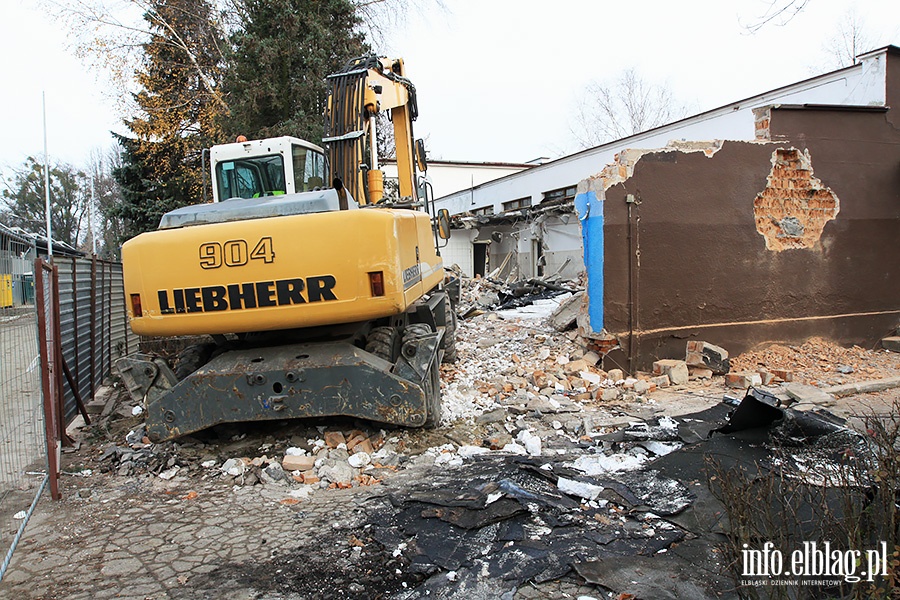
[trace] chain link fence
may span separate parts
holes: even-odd
[[[16,544],[49,478],[42,394],[42,379],[37,314],[34,289],[36,248],[34,242],[0,227],[0,545],[3,562],[0,566],[0,580],[4,574]]]

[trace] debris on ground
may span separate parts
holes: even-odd
[[[858,346],[846,348],[820,338],[814,338],[800,345],[770,345],[761,350],[745,353],[731,360],[732,371],[756,371],[764,369],[785,381],[792,381],[821,387],[889,377],[900,375],[900,363],[897,359],[897,354],[882,350],[867,350]]]
[[[552,299],[566,294],[570,295],[584,290],[584,274],[582,273],[576,280],[564,279],[557,274],[541,278],[530,278],[504,281],[497,278],[503,267],[499,267],[485,277],[468,278],[460,270],[454,273],[460,281],[460,298],[457,308],[458,317],[465,319],[483,314],[487,311],[506,310],[528,306],[538,301]]]
[[[742,468],[752,482],[783,468],[793,481],[807,482],[837,468],[822,456],[864,455],[866,450],[842,419],[821,410],[835,401],[826,387],[900,376],[900,357],[894,353],[840,348],[822,340],[729,356],[727,350],[703,341],[687,342],[684,356],[662,357],[650,372],[603,370],[599,351],[570,327],[580,302],[578,285],[557,281],[568,293],[525,281],[531,288],[485,278],[464,282],[455,363],[441,366],[443,400],[441,426],[433,430],[399,429],[351,419],[326,419],[226,425],[164,444],[149,443],[141,414],[128,403],[104,402],[107,417],[86,430],[89,440],[65,460],[85,463],[66,472],[94,472],[92,477],[68,477],[60,519],[118,518],[116,503],[129,503],[136,549],[164,534],[175,553],[191,554],[198,540],[183,529],[170,537],[166,528],[183,513],[201,521],[221,503],[232,511],[210,527],[219,544],[229,545],[218,527],[240,521],[257,551],[252,557],[228,547],[209,564],[186,565],[178,577],[157,576],[170,598],[239,597],[245,590],[282,597],[368,598],[374,589],[385,598],[510,598],[567,597],[728,598],[736,593],[721,546],[729,526],[708,457],[716,457],[717,469]],[[132,571],[168,573],[172,555],[136,552]],[[20,548],[22,558],[33,550],[71,562],[64,543]],[[531,303],[500,311],[501,294],[516,290]],[[71,545],[95,535],[88,527],[74,526]],[[89,584],[111,590],[125,581],[109,577]],[[52,573],[33,561],[35,581],[46,582]],[[272,541],[281,530],[290,543]],[[151,582],[141,594],[154,598]]]

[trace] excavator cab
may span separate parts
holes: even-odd
[[[326,162],[324,150],[308,142],[295,138],[285,136],[263,140],[244,141],[215,146],[211,150],[214,201],[219,201],[236,198],[249,199],[312,191],[322,188],[326,179]]]

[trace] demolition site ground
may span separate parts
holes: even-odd
[[[573,331],[559,332],[546,319],[558,299],[511,311],[487,312],[459,321],[458,363],[442,366],[443,420],[436,430],[409,430],[344,419],[225,425],[172,442],[153,444],[145,437],[141,412],[115,384],[107,390],[105,414],[94,414],[92,425],[71,428],[79,447],[63,452],[62,501],[42,500],[0,588],[2,597],[41,599],[246,599],[579,598],[898,597],[896,559],[877,580],[852,584],[838,577],[824,584],[786,589],[739,581],[740,542],[768,537],[787,553],[807,539],[871,546],[881,538],[896,552],[899,436],[897,415],[900,354],[810,341],[801,346],[773,346],[731,359],[732,372],[762,373],[768,386],[726,387],[725,378],[696,368],[685,382],[650,373],[630,377],[600,368],[599,358]],[[825,390],[872,381],[886,382],[883,392],[828,395]],[[841,529],[848,518],[868,525],[866,529]],[[846,490],[837,500],[815,490]]]

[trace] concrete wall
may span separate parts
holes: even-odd
[[[630,165],[619,163],[580,183],[576,205],[583,227],[592,329],[616,334],[633,369],[647,367],[655,358],[683,356],[686,339],[702,339],[722,346],[736,354],[768,341],[799,342],[814,335],[870,347],[900,321],[900,132],[895,112],[882,108],[862,109],[775,107],[769,111],[768,141],[729,142],[700,151],[631,151]]]

